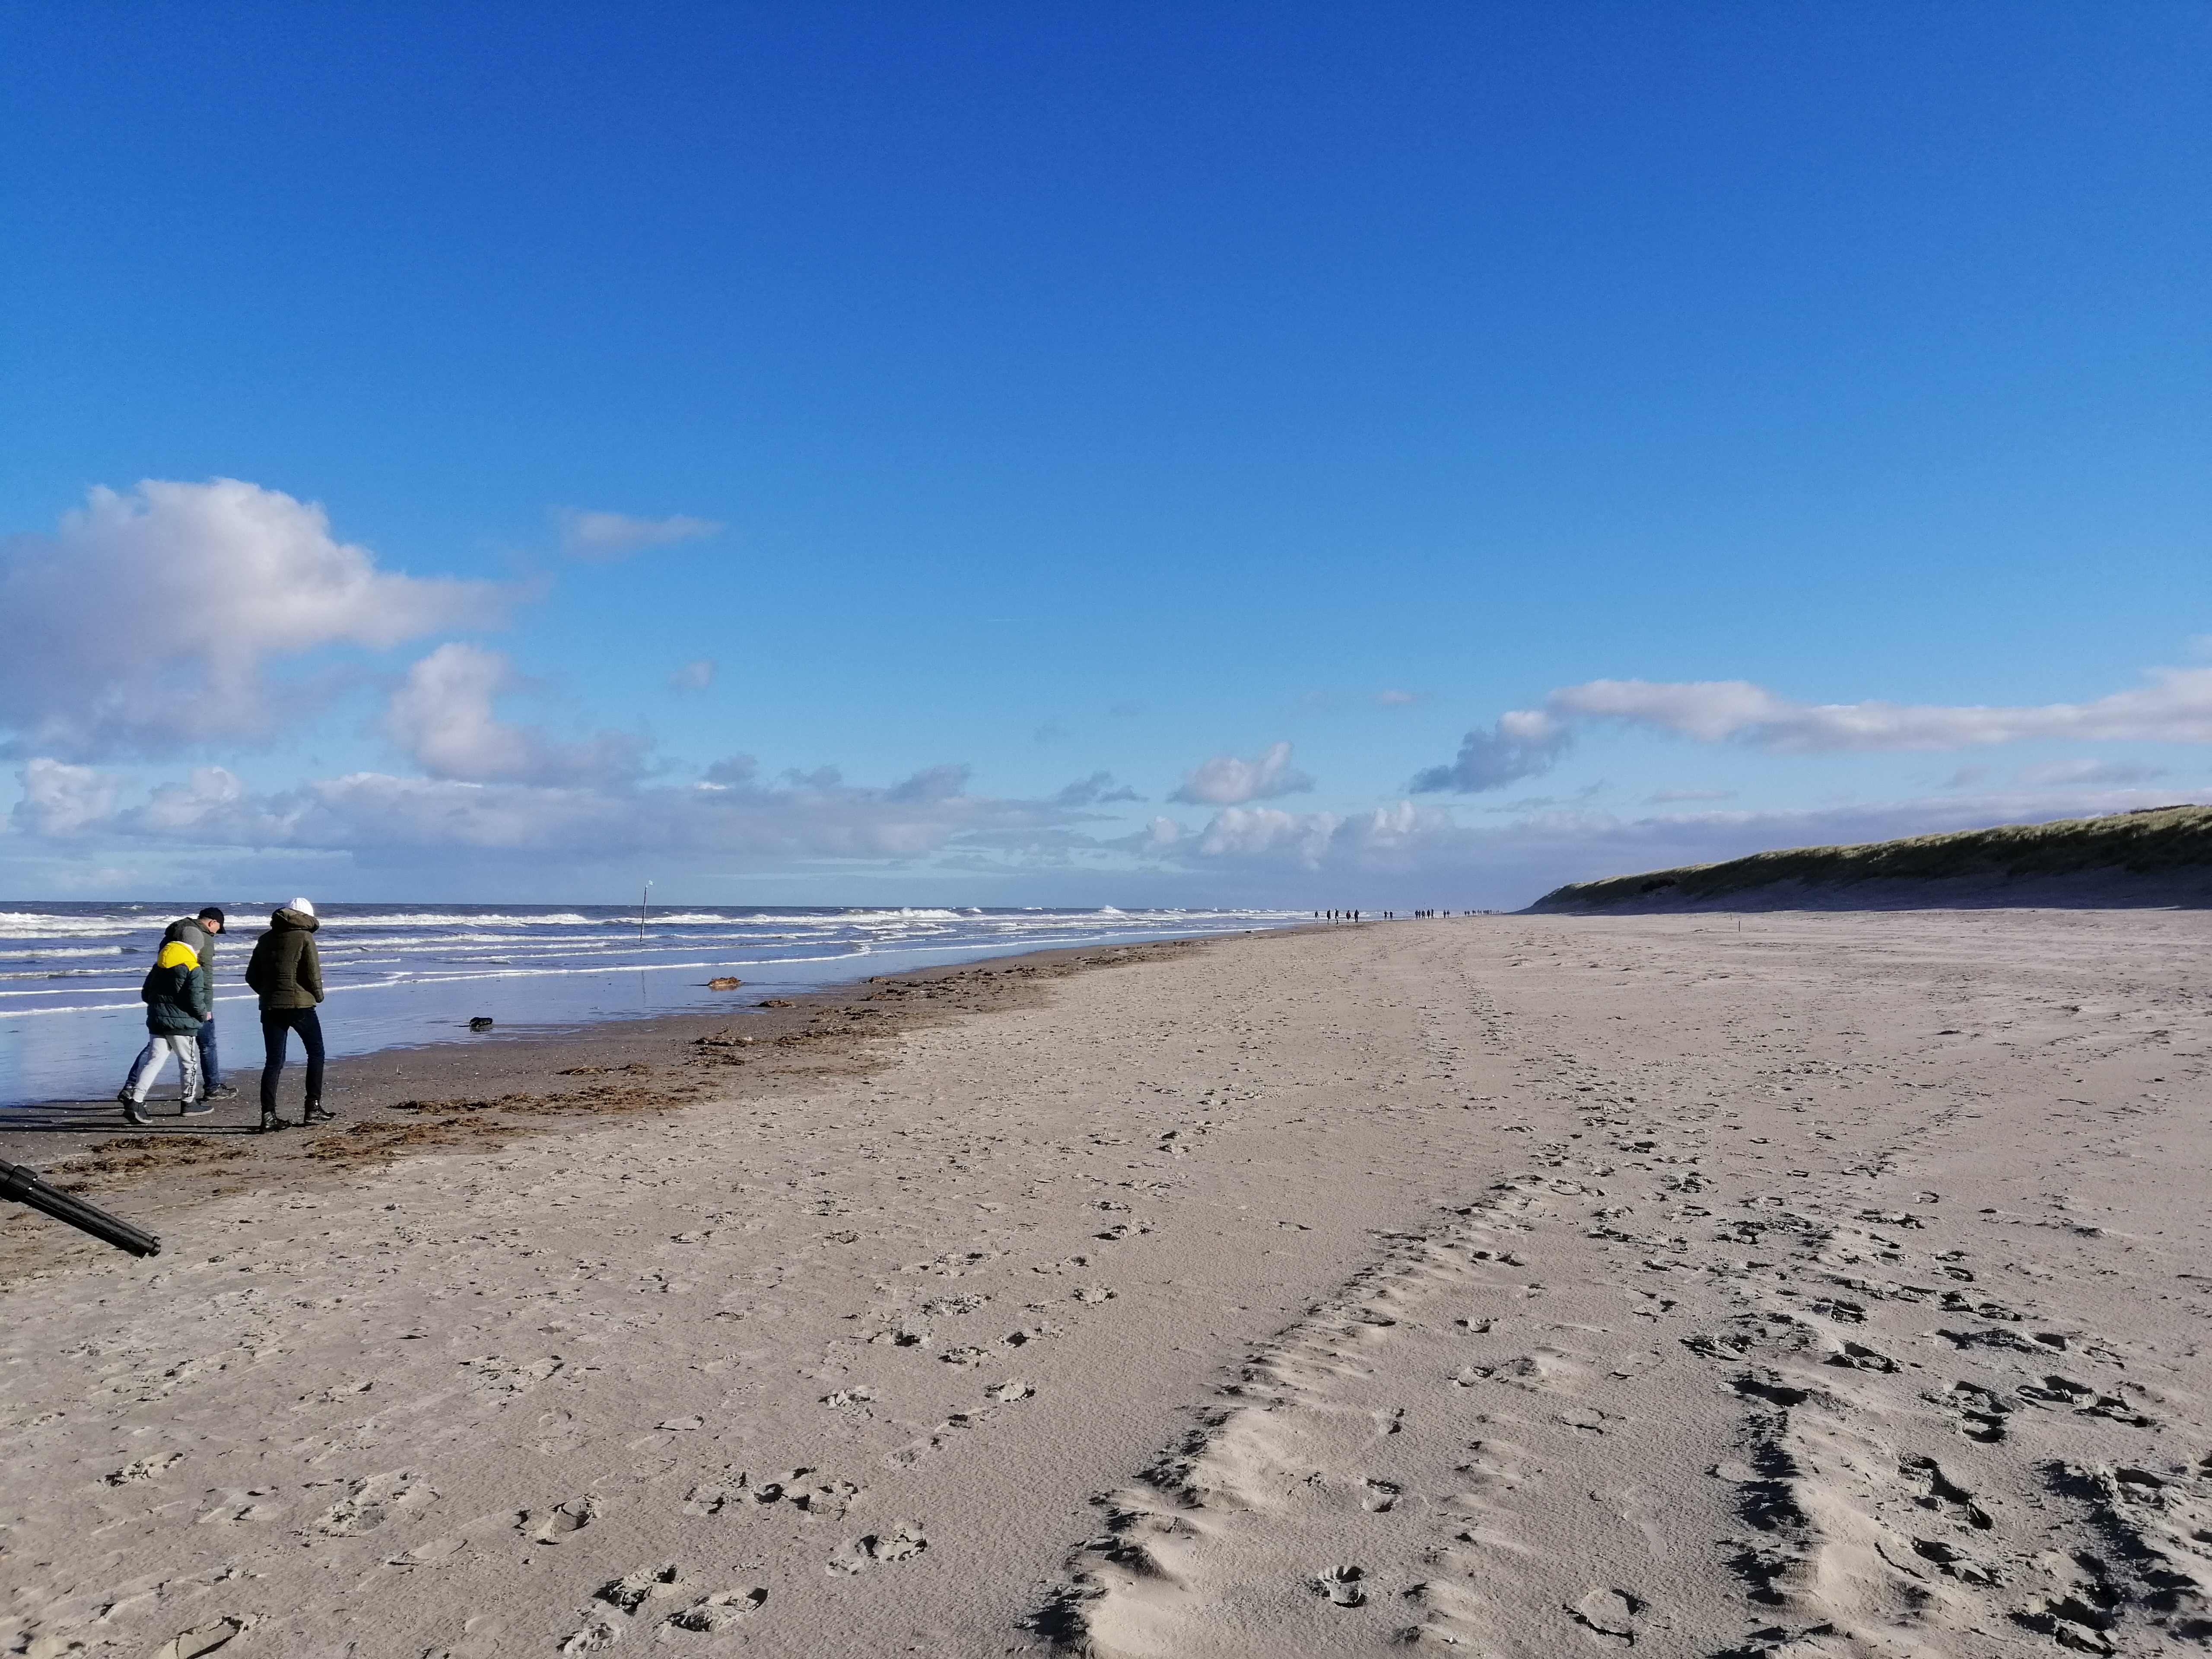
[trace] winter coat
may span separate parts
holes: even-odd
[[[209,972],[189,945],[179,941],[166,942],[142,985],[142,1000],[147,1004],[148,1030],[154,1036],[181,1036],[198,1032],[204,1018],[212,1013],[213,1006]]]
[[[325,1000],[319,955],[313,935],[319,924],[317,918],[281,907],[272,915],[270,928],[257,940],[245,975],[247,985],[258,994],[263,1011],[310,1008]]]

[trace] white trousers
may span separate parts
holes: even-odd
[[[150,1036],[151,1059],[132,1085],[132,1099],[142,1104],[172,1053],[178,1057],[182,1074],[182,1098],[186,1104],[197,1103],[203,1091],[198,1042],[194,1034],[156,1035]]]

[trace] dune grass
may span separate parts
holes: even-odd
[[[2014,880],[2109,872],[2151,877],[2212,866],[2212,806],[2176,805],[2096,817],[1952,832],[1874,843],[1782,849],[1729,860],[1568,884],[1545,895],[1532,908],[1592,908],[1636,901],[1690,902],[1716,898],[1789,880],[1832,887],[1877,878],[1931,881],[1971,877]]]

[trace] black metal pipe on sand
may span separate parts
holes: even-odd
[[[0,1198],[21,1203],[141,1258],[160,1254],[160,1239],[88,1203],[51,1186],[28,1167],[0,1161]]]

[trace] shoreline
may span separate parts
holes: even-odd
[[[1293,918],[1212,912],[1051,911],[742,913],[672,912],[647,939],[631,919],[561,907],[501,910],[333,905],[320,937],[330,998],[320,1012],[333,1052],[350,1057],[467,1037],[471,1018],[489,1017],[501,1029],[555,1037],[605,1022],[717,1013],[745,999],[709,988],[715,976],[739,976],[760,996],[798,996],[871,975],[975,963],[1042,950],[1095,947],[1269,927]],[[143,1041],[143,1011],[137,993],[147,930],[131,908],[98,904],[0,915],[14,929],[1,943],[0,1115],[85,1096],[109,1097],[92,1079],[105,1078]],[[232,952],[216,952],[219,1029],[238,1036],[227,1058],[259,1066],[254,996],[240,980],[258,920],[242,914]]]
[[[204,1118],[177,1115],[173,1067],[150,1099],[151,1125],[130,1125],[113,1099],[33,1103],[0,1112],[0,1159],[35,1169],[57,1185],[89,1197],[146,1189],[143,1214],[158,1218],[191,1208],[195,1193],[220,1197],[271,1176],[307,1181],[422,1152],[592,1127],[612,1115],[678,1111],[705,1090],[745,1100],[801,1088],[829,1073],[888,1062],[866,1045],[927,1025],[1034,1003],[1036,987],[1088,969],[1168,959],[1173,952],[1306,928],[1295,927],[1035,951],[836,982],[773,999],[772,1008],[741,988],[726,1011],[594,1021],[561,1031],[539,1029],[463,1036],[332,1059],[325,1068],[325,1101],[339,1121],[307,1129],[298,1124],[305,1065],[294,1043],[280,1087],[280,1113],[291,1127],[271,1136],[258,1132],[258,1064],[228,1071],[240,1094]],[[11,1204],[0,1207],[0,1285],[47,1232],[57,1248],[105,1249],[59,1224]],[[464,1133],[443,1114],[407,1111],[407,1103],[475,1103]],[[893,1011],[881,1006],[885,986],[918,988]],[[841,1017],[854,1024],[827,1037],[817,1028]],[[712,1044],[723,1033],[747,1039],[742,1045]]]

